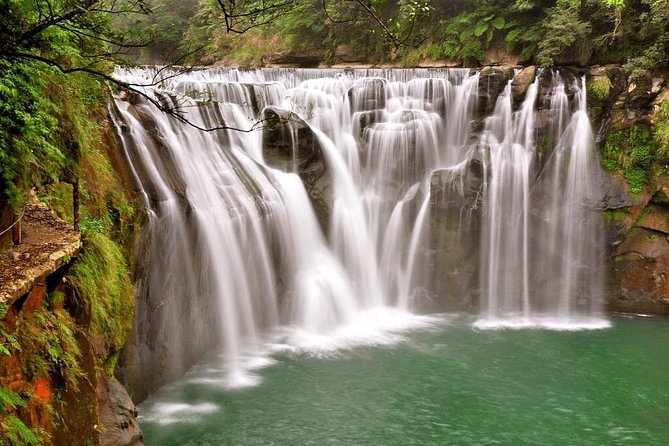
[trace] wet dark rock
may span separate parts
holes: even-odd
[[[659,189],[653,196],[651,200],[652,203],[666,207],[669,207],[669,187],[665,187]]]
[[[479,250],[481,222],[481,205],[483,181],[483,166],[479,160],[471,160],[460,169],[438,169],[431,176],[430,216],[429,225],[430,235],[428,245],[429,255],[433,274],[430,286],[435,302],[433,310],[440,311],[476,311],[478,306],[479,284],[478,278],[480,261]]]
[[[627,77],[625,72],[623,68],[619,66],[606,66],[606,73],[612,85],[611,90],[610,97],[614,100],[624,93],[627,87]]]
[[[100,409],[100,421],[103,427],[100,437],[100,446],[142,446],[142,437],[137,418],[137,411],[125,388],[115,378],[111,378],[107,384],[105,402]]]
[[[628,83],[626,98],[626,107],[639,115],[650,109],[650,105],[655,95],[653,92],[653,79],[649,74],[644,76],[638,77]]]
[[[634,203],[628,193],[627,188],[624,182],[608,173],[607,171],[602,170],[596,174],[596,180],[598,184],[598,188],[601,192],[601,210],[612,210],[625,208],[633,205]]]
[[[323,152],[317,137],[307,123],[292,112],[274,107],[268,107],[263,110],[262,117],[264,125],[263,134],[263,155],[265,162],[271,166],[284,171],[297,173],[303,182],[321,227],[327,232],[331,209],[331,190],[327,166]]]
[[[383,111],[379,110],[375,110],[371,111],[355,112],[352,117],[353,122],[354,134],[357,138],[362,138],[364,131],[375,124],[382,121],[383,117]]]
[[[479,111],[488,114],[493,110],[498,96],[504,89],[509,81],[513,76],[513,68],[509,67],[490,67],[485,67],[480,71],[478,92],[479,96]]]

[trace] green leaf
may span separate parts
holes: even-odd
[[[496,29],[501,29],[505,26],[506,22],[504,18],[502,17],[496,17],[491,23],[492,26]]]
[[[474,34],[477,38],[478,37],[482,36],[488,29],[488,24],[484,22],[479,22],[475,28],[474,30]]]
[[[26,403],[20,396],[19,394],[15,392],[8,388],[0,387],[0,412],[4,411],[6,407],[16,408],[21,407],[25,407]]]

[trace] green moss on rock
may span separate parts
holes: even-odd
[[[104,337],[108,354],[107,360],[113,358],[115,353],[122,348],[132,325],[132,317],[134,305],[134,295],[129,273],[122,253],[118,245],[111,240],[103,233],[92,230],[85,234],[83,249],[82,253],[73,268],[73,273],[70,279],[79,301],[90,306],[93,333]]]
[[[586,88],[588,102],[593,108],[602,107],[608,103],[612,86],[611,82],[607,76],[603,78],[595,79],[587,83]]]
[[[667,162],[669,157],[669,101],[663,101],[657,113],[657,120],[654,135],[655,141],[657,145],[657,157]]]
[[[601,155],[602,164],[607,170],[624,178],[629,185],[632,194],[640,194],[648,183],[650,177],[650,173],[656,158],[656,143],[649,129],[639,124],[635,124],[630,128],[615,131],[609,134]]]

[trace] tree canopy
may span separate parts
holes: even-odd
[[[316,49],[326,50],[325,62],[334,60],[335,49],[343,44],[349,46],[360,59],[369,62],[395,62],[410,65],[423,58],[445,58],[471,66],[485,62],[487,50],[495,49],[502,50],[518,57],[521,62],[549,66],[557,64],[627,63],[630,69],[666,69],[669,63],[669,0],[315,0],[184,0],[193,6],[179,11],[191,11],[180,18],[181,40],[208,44],[204,62],[229,59],[251,64],[262,64],[263,53],[276,48],[297,51]],[[171,0],[155,0],[166,6]],[[246,33],[242,39],[233,34]],[[176,27],[168,32],[174,37]]]

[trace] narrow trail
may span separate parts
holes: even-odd
[[[24,236],[21,244],[10,249],[0,252],[0,303],[10,303],[31,289],[34,284],[54,272],[72,257],[78,254],[81,244],[81,235],[70,224],[55,216],[46,204],[33,199],[26,207],[22,222],[22,232]]]

